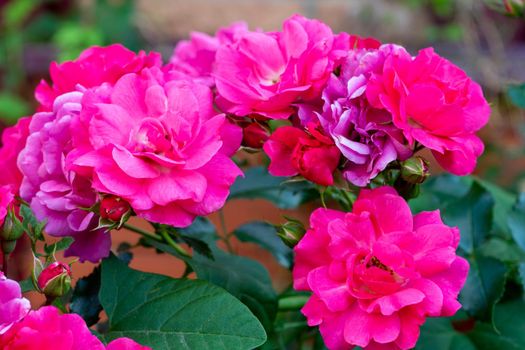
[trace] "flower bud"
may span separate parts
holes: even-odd
[[[269,138],[269,133],[267,129],[266,129],[260,124],[256,122],[252,122],[243,128],[243,139],[242,144],[244,146],[256,149],[260,149],[263,145],[265,141]]]
[[[71,271],[69,266],[63,263],[59,262],[55,262],[44,268],[38,277],[38,287],[46,296],[51,297],[60,297],[67,293],[71,287]]]
[[[407,182],[411,184],[420,184],[424,182],[430,175],[428,162],[421,157],[416,156],[406,160],[401,163],[401,178]]]
[[[305,234],[306,230],[303,224],[299,221],[291,218],[286,218],[289,220],[284,224],[277,227],[277,234],[286,245],[292,248],[298,243]]]
[[[494,10],[509,16],[519,17],[523,17],[525,14],[525,0],[484,0],[487,5]]]
[[[102,199],[100,206],[100,214],[101,218],[110,220],[114,222],[120,222],[123,217],[130,212],[131,208],[128,202],[119,197],[113,196],[107,196]]]
[[[3,226],[0,227],[0,239],[6,241],[16,241],[21,237],[24,232],[23,226],[19,222],[18,224],[14,221],[18,219],[12,213],[6,216]]]

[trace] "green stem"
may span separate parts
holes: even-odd
[[[181,247],[178,243],[174,241],[166,231],[162,230],[161,235],[166,243],[167,243],[175,250],[181,255],[186,258],[191,258],[191,254],[190,256],[185,249]]]
[[[225,243],[227,248],[230,253],[233,253],[233,248],[230,242],[230,237],[232,236],[228,234],[224,213],[222,208],[219,211],[219,215],[222,233],[222,239]]]
[[[278,302],[278,307],[280,311],[286,311],[299,310],[305,305],[309,298],[309,296],[304,295],[300,295],[298,296],[291,296],[280,298]]]
[[[125,223],[122,227],[128,230],[139,234],[147,238],[161,242],[163,241],[162,239],[157,236],[146,231],[142,229],[132,225]]]

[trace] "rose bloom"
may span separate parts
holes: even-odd
[[[392,122],[392,115],[384,109],[378,109],[371,106],[366,97],[366,87],[371,75],[381,71],[386,57],[397,51],[405,51],[401,47],[393,45],[386,45],[376,48],[377,43],[369,39],[362,39],[351,37],[352,44],[355,48],[349,51],[340,68],[339,76],[332,74],[322,95],[323,103],[322,111],[305,104],[299,106],[299,115],[303,122],[314,119],[318,119],[323,128],[332,138],[346,160],[343,171],[344,177],[353,184],[357,186],[365,186],[393,161],[407,159],[412,153],[401,131]],[[370,44],[372,48],[365,46]]]
[[[394,125],[401,129],[412,146],[415,140],[432,150],[433,155],[443,168],[457,175],[467,175],[475,169],[477,159],[483,152],[484,146],[482,141],[474,134],[487,123],[490,113],[490,108],[484,97],[480,86],[469,78],[462,70],[434,52],[432,48],[421,50],[414,59],[407,52],[399,51],[387,58],[381,73],[373,76],[367,85],[366,94],[372,105],[377,108],[383,108],[392,113]]]
[[[277,129],[264,144],[263,149],[270,159],[269,172],[275,176],[294,176],[299,174],[311,181],[321,185],[328,186],[334,184],[333,173],[339,163],[340,153],[331,138],[325,135],[319,129],[319,125],[314,123],[310,123],[307,128],[307,132],[299,128],[288,126],[284,126]]]
[[[284,22],[282,32],[267,33],[257,32],[248,32],[238,36],[232,44],[220,46],[216,54],[215,76],[218,96],[217,103],[224,111],[241,116],[245,116],[254,113],[273,119],[286,119],[294,112],[292,104],[301,100],[310,100],[318,98],[322,89],[334,68],[334,64],[341,52],[336,49],[336,39],[329,27],[320,21],[307,19],[295,14]]]
[[[22,319],[30,310],[30,304],[28,300],[22,297],[21,289],[17,282],[6,278],[4,274],[0,271],[0,339],[2,338],[2,334],[6,333],[11,327],[15,323]]]
[[[30,117],[25,117],[18,120],[18,121],[15,125],[5,129],[2,134],[2,143],[0,149],[0,169],[2,169],[2,175],[0,178],[0,185],[10,185],[17,195],[23,176],[17,166],[17,158],[21,150],[24,148],[29,131]]]
[[[168,68],[179,72],[195,79],[195,81],[203,83],[211,87],[215,85],[212,75],[216,52],[220,45],[230,44],[236,40],[238,36],[248,31],[248,27],[246,23],[242,22],[236,22],[227,27],[221,28],[216,32],[215,36],[211,36],[205,33],[199,32],[194,32],[190,33],[190,40],[183,40],[178,43],[175,48],[172,56]]]
[[[65,159],[74,149],[71,141],[72,135],[76,131],[72,123],[79,115],[82,108],[81,101],[83,93],[79,91],[64,94],[55,99],[53,111],[36,113],[33,117],[30,124],[30,133],[25,147],[20,154],[18,161],[19,168],[24,176],[20,191],[21,197],[28,202],[37,219],[41,221],[46,220],[46,233],[53,236],[71,236],[76,240],[65,252],[67,256],[78,256],[82,261],[87,260],[96,262],[109,254],[111,243],[110,235],[103,230],[94,230],[98,225],[98,217],[92,212],[85,210],[97,203],[97,194],[91,187],[91,180],[72,171],[66,167]]]
[[[302,311],[311,327],[318,325],[328,349],[347,349],[353,346],[360,346],[366,349],[410,349],[415,346],[419,335],[419,329],[427,317],[452,316],[460,307],[457,297],[467,277],[469,266],[466,260],[457,256],[455,252],[460,240],[458,229],[445,226],[441,221],[439,211],[423,212],[413,216],[406,202],[390,187],[383,187],[372,190],[362,190],[350,213],[321,208],[313,212],[310,218],[310,228],[295,248],[294,289],[314,292]]]
[[[7,215],[10,207],[13,205],[14,197],[11,186],[6,185],[4,186],[0,186],[0,230],[2,230],[2,226]]]
[[[81,317],[76,314],[61,314],[57,308],[52,306],[45,306],[36,311],[32,311],[21,321],[17,323],[3,335],[0,335],[0,348],[4,350],[25,350],[29,349],[48,350],[77,350],[81,349],[98,350],[104,350],[105,346],[91,332]],[[112,350],[146,350],[151,348],[142,346],[127,338],[122,338],[114,341],[108,345],[107,349]]]
[[[100,192],[118,196],[129,203],[137,215],[154,222],[182,227],[190,225],[197,215],[206,215],[221,208],[228,196],[230,187],[241,171],[229,157],[239,148],[243,131],[229,122],[225,116],[214,111],[211,91],[207,86],[184,80],[169,80],[160,69],[144,69],[141,74],[129,74],[120,79],[107,96],[94,94],[90,103],[86,95],[82,130],[87,130],[89,143],[79,146],[79,156],[70,160],[81,173],[91,173],[94,188]]]
[[[119,44],[115,44],[105,47],[91,47],[82,52],[77,60],[64,62],[59,64],[54,61],[49,67],[52,84],[50,85],[43,79],[37,87],[35,93],[35,97],[40,104],[40,110],[45,111],[50,111],[53,107],[53,101],[59,96],[65,93],[77,90],[77,85],[87,88],[95,87],[107,83],[112,85],[122,76],[128,73],[137,72],[146,67],[160,66],[162,63],[160,54],[154,52],[147,54],[143,51],[136,54]]]

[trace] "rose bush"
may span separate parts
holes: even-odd
[[[506,348],[513,350],[525,348],[519,310],[525,312],[522,252],[525,200],[475,177],[431,176],[426,156],[432,154],[444,170],[460,176],[472,173],[485,146],[476,134],[488,121],[490,109],[479,85],[456,66],[428,47],[413,56],[402,46],[344,33],[336,34],[323,22],[295,15],[285,20],[281,31],[249,30],[245,23],[237,22],[210,35],[196,32],[177,44],[167,65],[158,53],[135,53],[118,44],[87,49],[76,60],[50,65],[51,83],[42,81],[36,89],[37,112],[4,131],[0,148],[0,264],[0,349],[219,349],[289,348],[336,349],[454,349],[454,343],[468,349]],[[309,226],[289,215],[276,225],[261,221],[247,222],[230,232],[222,214],[220,234],[206,216],[222,210],[227,200],[263,198],[281,208],[312,210]],[[179,279],[130,269],[138,246],[174,256],[184,268]],[[280,266],[291,271],[290,289],[272,281],[264,264],[236,253],[238,243],[254,243],[269,251]],[[17,274],[21,264],[11,264],[13,255],[30,256],[31,276],[24,280]],[[79,279],[74,273],[76,260],[97,264],[92,273]],[[21,291],[41,292],[44,305],[30,304]],[[124,243],[112,250],[111,233],[119,230]],[[146,222],[139,228],[130,219]]]

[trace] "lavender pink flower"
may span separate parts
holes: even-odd
[[[382,187],[372,190],[362,190],[350,213],[321,208],[313,212],[310,218],[310,228],[295,248],[294,289],[312,291],[312,296],[302,310],[310,326],[318,325],[328,349],[347,349],[357,345],[366,349],[410,349],[414,347],[419,336],[419,329],[427,317],[452,316],[460,307],[457,297],[467,277],[469,266],[466,260],[455,255],[460,238],[458,229],[445,226],[440,218],[439,210],[412,215],[407,203],[391,187]]]
[[[189,225],[197,215],[206,215],[222,207],[229,193],[229,188],[241,171],[229,157],[238,149],[242,138],[242,130],[228,122],[224,115],[218,114],[213,110],[213,100],[211,91],[207,86],[184,80],[166,80],[166,76],[159,68],[143,69],[140,74],[129,74],[120,79],[106,97],[94,95],[92,101],[85,99],[83,129],[87,131],[89,141],[78,148],[78,156],[70,160],[78,171],[91,174],[94,188],[99,192],[118,196],[129,203],[137,215],[151,221],[181,227]],[[75,139],[83,135],[74,135],[74,143],[80,145]]]
[[[14,324],[26,316],[30,309],[30,304],[27,299],[23,298],[19,284],[15,281],[6,278],[4,274],[0,271],[0,344],[1,346],[1,341],[2,335],[8,331],[12,326]],[[3,349],[5,348],[0,346]]]
[[[259,32],[246,32],[236,38],[232,44],[223,45],[218,48],[216,55],[215,77],[218,95],[217,103],[224,111],[241,116],[254,113],[273,119],[287,119],[294,111],[292,104],[304,100],[310,100],[318,98],[322,89],[334,68],[335,62],[341,53],[337,48],[335,37],[329,27],[320,21],[307,19],[295,14],[284,22],[282,32],[265,33]]]
[[[18,161],[18,165],[24,176],[20,190],[21,197],[29,203],[37,219],[41,221],[46,220],[46,233],[55,236],[71,236],[76,240],[66,251],[66,255],[78,256],[82,261],[87,260],[95,262],[108,255],[111,243],[109,234],[101,230],[94,230],[98,225],[98,217],[92,212],[85,210],[97,202],[97,194],[91,187],[91,179],[66,168],[65,159],[73,151],[72,136],[76,131],[72,126],[73,121],[78,117],[82,108],[81,101],[84,93],[77,91],[61,95],[54,100],[53,112],[41,112],[34,115],[29,126],[30,133],[25,147],[20,154]]]
[[[481,140],[474,134],[488,122],[491,109],[484,97],[480,86],[469,78],[462,70],[434,52],[432,48],[422,49],[414,59],[404,50],[388,57],[381,72],[374,75],[367,84],[366,93],[372,105],[377,108],[383,108],[392,114],[395,126],[402,130],[404,135],[412,145],[417,141],[431,150],[434,156],[444,169],[458,175],[465,175],[473,172],[478,157],[482,154],[484,146]]]

